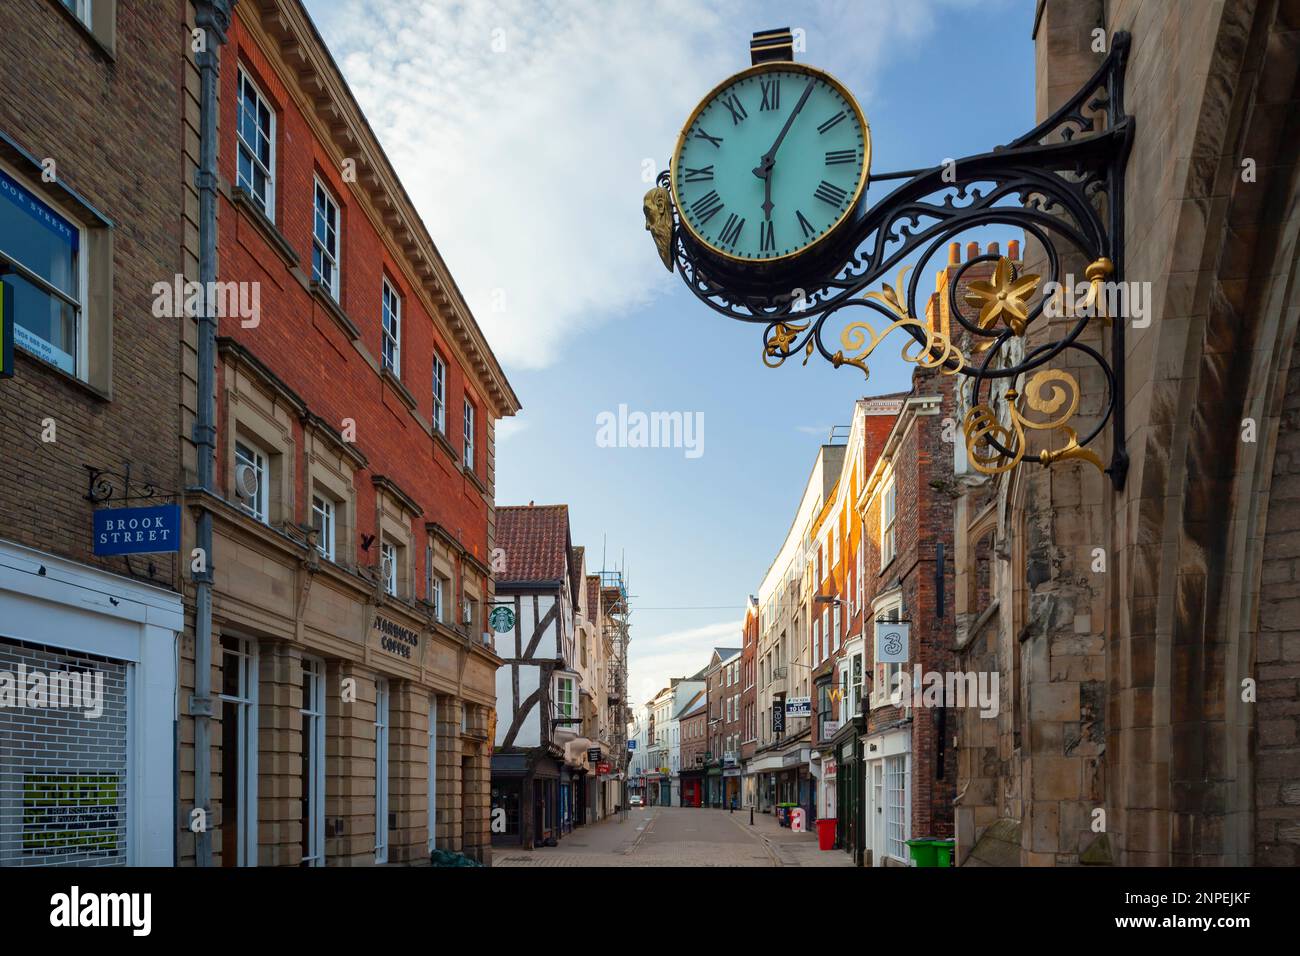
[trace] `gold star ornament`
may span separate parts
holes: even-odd
[[[971,282],[965,300],[968,305],[981,308],[977,322],[981,329],[992,329],[1001,318],[1017,337],[1024,334],[1028,318],[1029,307],[1026,300],[1032,296],[1041,279],[1039,275],[1029,274],[1013,278],[1013,268],[1008,257],[999,257],[991,281],[975,280]]]

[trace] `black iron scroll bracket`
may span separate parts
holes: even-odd
[[[1090,79],[1045,121],[1003,147],[928,169],[872,175],[871,182],[906,179],[851,224],[832,250],[783,279],[769,270],[733,271],[694,245],[674,208],[673,261],[690,291],[711,309],[731,319],[763,325],[763,362],[773,367],[801,354],[805,365],[815,351],[837,368],[849,364],[869,375],[866,359],[888,332],[901,327],[917,344],[908,360],[968,379],[970,413],[962,424],[976,469],[989,475],[1007,471],[1024,459],[1047,465],[1063,459],[1087,459],[1108,474],[1116,489],[1123,487],[1129,460],[1125,445],[1124,317],[1105,315],[1102,285],[1124,281],[1124,176],[1135,125],[1123,106],[1123,83],[1131,37],[1116,32],[1108,55]],[[1036,241],[1047,261],[1040,289],[1064,282],[1062,260],[1085,261],[1093,297],[1073,322],[1057,322],[1030,343],[1025,336],[1044,325],[1049,297],[1042,295],[1015,326],[978,321],[957,300],[958,279],[973,265],[1006,262],[1014,283],[1016,267],[996,254],[975,255],[954,268],[948,286],[948,309],[955,322],[949,338],[923,321],[929,294],[920,291],[920,277],[947,263],[946,246],[967,231],[988,226],[1013,227]],[[1106,394],[1081,436],[1068,423],[1084,398],[1082,385],[1067,372],[1044,367],[1066,352],[1098,367]],[[1079,339],[1090,324],[1109,323],[1109,355]],[[1027,453],[1028,435],[1054,431],[1061,444],[1035,454]],[[1108,430],[1110,434],[1109,466],[1090,447]],[[1031,422],[1029,412],[1048,414],[1048,421]],[[669,173],[663,172],[657,185],[669,189]],[[1071,405],[1060,411],[1072,386]]]

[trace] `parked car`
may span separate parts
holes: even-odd
[[[630,797],[629,806],[632,807],[639,807],[643,806],[643,800],[642,796],[638,794],[635,794]]]

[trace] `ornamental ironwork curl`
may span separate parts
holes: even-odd
[[[910,337],[901,354],[916,365],[970,378],[970,407],[962,426],[973,466],[989,475],[1007,471],[1026,459],[1028,432],[1056,432],[1064,441],[1030,458],[1045,465],[1062,460],[1087,460],[1108,473],[1117,488],[1123,484],[1129,461],[1124,447],[1123,394],[1124,328],[1101,310],[1101,282],[1123,276],[1123,174],[1135,124],[1123,110],[1123,79],[1130,38],[1117,32],[1109,55],[1090,79],[1044,122],[1004,147],[929,169],[872,176],[871,181],[907,179],[883,199],[869,207],[816,265],[799,270],[803,288],[780,288],[760,272],[731,271],[693,247],[670,200],[657,226],[661,255],[671,215],[670,259],[693,294],[709,308],[732,319],[762,325],[762,361],[773,368],[800,354],[805,366],[815,352],[835,367],[853,366],[869,376],[867,360],[886,337],[900,329]],[[948,312],[957,324],[944,332],[922,318],[929,295],[918,291],[936,256],[964,233],[992,225],[1020,229],[1043,251],[1046,268],[1041,276],[1020,275],[1011,261],[994,253],[972,256],[954,267],[947,286]],[[1064,257],[1081,257],[1090,291],[1074,323],[1051,326],[1052,339],[1028,347],[1026,336],[1041,325],[1049,297],[1033,298],[1038,289],[1061,284]],[[1097,423],[1081,437],[1071,424],[1082,398],[1079,380],[1067,371],[1043,367],[1069,349],[1097,364],[1107,389]],[[994,264],[992,281],[971,283],[972,299],[983,296],[980,314],[971,318],[956,297],[961,279],[972,267]],[[1078,339],[1093,320],[1111,328],[1110,360]],[[1112,455],[1108,467],[1088,445],[1099,437],[1110,423]],[[669,193],[669,173],[664,171],[646,202]],[[850,309],[869,310],[841,327],[831,320]],[[1018,358],[1010,346],[1016,340],[1027,347]],[[970,344],[968,355],[955,339],[961,333]],[[897,271],[896,286],[881,281]],[[647,230],[655,227],[647,211]]]

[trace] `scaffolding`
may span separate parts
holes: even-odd
[[[614,770],[620,774],[625,786],[621,802],[626,805],[626,784],[628,767],[627,726],[630,715],[627,699],[628,661],[628,646],[630,638],[628,594],[623,572],[619,570],[601,570],[600,575],[601,601],[604,617],[603,630],[609,639],[607,677],[607,691],[610,710],[611,734],[611,747],[614,763]]]

